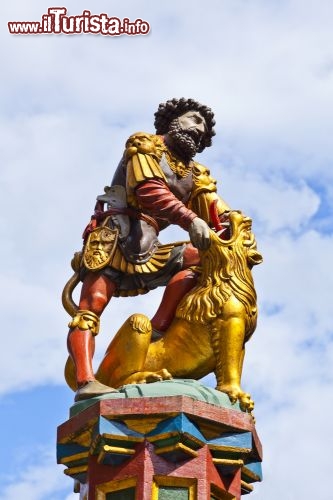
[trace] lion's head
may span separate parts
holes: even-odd
[[[207,251],[200,251],[201,263],[200,275],[196,287],[187,294],[179,305],[177,310],[176,317],[185,319],[190,322],[208,323],[217,317],[222,315],[223,306],[232,295],[242,303],[246,310],[246,314],[250,321],[248,330],[251,329],[256,320],[256,297],[251,270],[253,266],[262,262],[262,255],[257,251],[255,238],[251,230],[252,220],[238,211],[232,211],[228,214],[229,226],[221,236],[211,230],[211,244]]]

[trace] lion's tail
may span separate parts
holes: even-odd
[[[74,256],[71,264],[74,271],[74,273],[71,277],[67,282],[63,290],[62,295],[62,302],[63,306],[66,311],[71,317],[75,316],[78,309],[77,305],[74,301],[72,296],[74,290],[80,281],[79,273],[80,265],[79,263],[81,255],[78,251]],[[65,370],[65,379],[70,388],[75,391],[77,388],[75,370],[75,366],[70,356],[69,356],[66,363]]]

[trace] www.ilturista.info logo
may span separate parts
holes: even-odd
[[[48,13],[43,15],[41,22],[29,22],[25,21],[15,22],[8,22],[8,29],[11,34],[21,35],[58,34],[65,34],[69,35],[80,34],[99,34],[109,36],[132,35],[144,35],[148,34],[150,30],[150,26],[148,22],[141,19],[137,19],[131,22],[128,18],[120,19],[116,17],[110,17],[104,13],[94,15],[88,10],[84,10],[82,14],[77,16],[67,16],[67,9],[64,7],[52,7],[48,9]]]

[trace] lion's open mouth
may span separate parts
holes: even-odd
[[[221,239],[226,241],[231,239],[232,235],[232,226],[230,222],[231,221],[225,221],[220,223],[220,226],[222,226],[222,230],[221,228],[217,233],[217,234]]]
[[[241,230],[248,234],[248,239],[255,238],[251,231],[252,220],[248,217],[244,216],[240,211],[235,210],[224,214],[220,217],[219,226],[221,229],[217,231],[218,236],[224,241],[228,241],[232,239]]]

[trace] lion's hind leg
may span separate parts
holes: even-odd
[[[148,317],[142,314],[133,314],[127,319],[114,338],[108,348],[104,358],[96,374],[99,381],[107,382],[111,381],[114,387],[118,387],[129,384],[150,383],[158,381],[167,380],[172,378],[171,374],[164,368],[160,366],[156,366],[152,367],[146,366],[146,359],[152,335],[152,326]]]
[[[96,374],[96,378],[103,383],[108,382],[112,382],[114,387],[118,387],[124,385],[124,381],[142,371],[144,367],[151,338],[152,330],[151,323],[148,317],[142,314],[132,314],[125,322],[112,340],[100,365]]]

